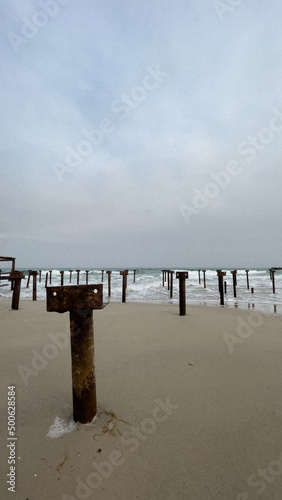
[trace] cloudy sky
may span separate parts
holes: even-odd
[[[17,256],[17,267],[199,267],[259,267],[282,266],[281,196],[282,186],[282,61],[281,0],[262,2],[255,0],[138,0],[43,0],[39,1],[1,0],[1,116],[1,198],[0,255]]]

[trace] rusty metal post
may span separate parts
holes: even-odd
[[[38,275],[37,271],[32,271],[31,274],[33,278],[33,301],[36,301],[37,299],[37,273]]]
[[[166,271],[167,275],[167,289],[170,290],[170,270],[168,270]]]
[[[224,292],[226,295],[227,291],[227,283],[228,282],[224,281]]]
[[[13,270],[15,271],[11,271],[8,279],[14,282],[13,285],[13,292],[11,309],[14,310],[18,310],[19,306],[20,292],[21,284],[21,280],[25,278],[23,272],[17,271]]]
[[[202,270],[203,274],[204,284],[204,288],[206,288],[206,274],[205,276],[206,270]]]
[[[201,273],[200,275],[201,271],[199,269],[198,271],[198,276],[199,284],[201,284]]]
[[[79,278],[80,270],[76,270],[77,274],[77,285],[79,285]]]
[[[69,270],[70,274],[70,281],[69,281],[71,285],[72,279],[72,274],[73,270]]]
[[[251,288],[251,293],[254,293],[254,288]]]
[[[45,276],[45,288],[47,288],[48,280],[48,271]]]
[[[52,270],[49,270],[49,282],[51,285],[52,275]]]
[[[136,279],[136,270],[133,270],[134,276],[133,282],[135,283]]]
[[[26,288],[29,288],[29,286],[31,274],[32,271],[30,270],[28,270],[28,278]]]
[[[162,285],[164,288],[164,270],[160,271],[162,272]]]
[[[51,287],[47,288],[47,311],[55,311],[61,313],[69,311],[70,321],[72,372],[73,418],[75,422],[86,423],[91,422],[97,413],[96,388],[95,368],[94,359],[94,339],[93,316],[93,309],[103,309],[103,285],[98,285],[91,285],[56,287]]]
[[[103,283],[104,275],[104,270],[100,271],[102,272],[102,281]]]
[[[275,290],[275,271],[274,269],[270,270],[272,271],[272,285],[274,295],[276,293]]]
[[[245,270],[246,274],[247,284],[247,288],[249,291],[249,275],[248,277],[249,270]]]
[[[179,315],[181,316],[186,315],[186,294],[185,281],[188,277],[188,272],[176,272],[176,279],[179,279]]]
[[[64,286],[64,271],[60,271],[61,277],[61,286]]]
[[[223,281],[223,277],[226,276],[226,272],[222,272],[221,270],[217,270],[218,282],[219,286],[220,300],[220,305],[224,305],[224,294]]]
[[[238,271],[235,270],[231,271],[231,272],[233,279],[233,290],[234,298],[236,298],[237,297],[236,290],[237,279],[236,274],[237,276],[237,272]]]
[[[173,277],[174,271],[170,271],[170,298],[173,298]]]
[[[86,285],[88,285],[88,276],[89,270],[84,271],[86,272]]]
[[[108,297],[111,297],[111,275],[112,271],[106,271],[106,274],[108,274]]]
[[[42,271],[40,269],[39,271],[39,283],[41,283],[41,275]]]
[[[126,294],[127,280],[128,270],[123,270],[125,271],[120,271],[120,275],[124,276],[123,277],[122,292],[122,302],[125,303],[126,301]]]

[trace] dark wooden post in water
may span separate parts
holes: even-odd
[[[179,315],[181,316],[186,315],[186,293],[185,280],[188,279],[188,272],[176,272],[176,279],[179,279]]]
[[[206,270],[202,270],[203,274],[204,284],[204,288],[206,288],[206,275],[205,277]]]
[[[102,281],[103,283],[104,275],[104,270],[100,271],[102,272]]]
[[[32,270],[28,270],[28,276],[26,288],[29,288],[30,279]]]
[[[275,270],[273,269],[271,269],[272,281],[272,285],[274,295],[276,293],[275,290]]]
[[[133,270],[134,276],[133,282],[135,283],[136,279],[136,270]]]
[[[220,297],[220,305],[224,305],[224,294],[223,281],[223,277],[226,276],[226,272],[222,272],[221,270],[217,270],[218,281]]]
[[[86,285],[88,285],[88,276],[89,270],[84,271],[86,272]]]
[[[49,282],[51,285],[52,274],[52,270],[50,270],[49,273]]]
[[[232,272],[231,270],[231,273],[233,277],[233,293],[235,298],[237,297],[236,292],[236,287],[237,281],[236,277],[237,273],[237,270],[233,270]]]
[[[9,277],[9,281],[13,281],[13,289],[12,304],[11,306],[12,310],[18,310],[19,306],[20,292],[21,284],[21,280],[25,278],[23,272],[17,271],[13,270],[15,271],[11,271]]]
[[[167,289],[170,290],[170,275],[171,271],[169,270],[166,271],[167,275]]]
[[[76,270],[77,274],[77,285],[79,285],[79,278],[80,270]]]
[[[40,269],[39,271],[39,283],[41,283],[41,275],[42,271]]]
[[[108,297],[111,297],[111,275],[112,271],[106,271],[106,274],[108,274]]]
[[[123,277],[122,292],[122,302],[125,303],[126,301],[126,296],[127,280],[128,270],[123,270],[125,271],[120,271],[120,275],[124,276]]]
[[[65,285],[64,284],[64,271],[60,271],[61,277],[61,286]]]
[[[69,270],[70,274],[70,281],[69,281],[71,284],[72,280],[72,274],[73,270]]]
[[[47,288],[48,280],[48,271],[45,276],[45,288]]]
[[[164,275],[165,271],[163,269],[162,271],[162,285],[164,288],[164,278],[165,280]]]
[[[33,301],[36,301],[37,299],[37,271],[31,271],[31,274],[33,278]]]
[[[245,270],[246,274],[247,284],[247,288],[249,291],[249,275],[248,277],[249,270]]]
[[[226,295],[227,291],[227,283],[228,282],[224,281],[224,292]]]
[[[72,384],[73,406],[73,417],[74,421],[82,423],[87,423],[91,422],[97,413],[96,388],[94,357],[94,338],[93,315],[93,309],[103,309],[103,285],[99,284],[97,285],[67,286],[61,287],[47,287],[47,311],[55,311],[59,313],[63,313],[69,310],[70,320],[71,354],[72,360]]]
[[[198,271],[198,276],[199,284],[201,284],[201,273],[200,275],[201,271],[199,269]]]

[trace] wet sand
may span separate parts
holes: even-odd
[[[1,499],[32,500],[78,500],[82,499],[121,500],[227,499],[246,500],[250,498],[282,499],[282,390],[282,317],[219,307],[187,307],[187,316],[179,317],[177,305],[122,303],[110,303],[103,311],[94,311],[95,353],[98,411],[96,421],[88,425],[72,423],[72,388],[68,314],[46,313],[46,302],[20,301],[20,311],[10,311],[10,301],[0,300],[1,347]],[[16,386],[16,493],[8,492],[7,475],[9,471],[7,440],[7,390],[10,385]]]

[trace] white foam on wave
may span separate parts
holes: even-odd
[[[67,421],[61,418],[57,417],[56,416],[55,421],[53,425],[52,424],[46,436],[52,438],[58,438],[62,436],[63,434],[71,432],[77,428],[77,423],[71,420],[72,421]]]

